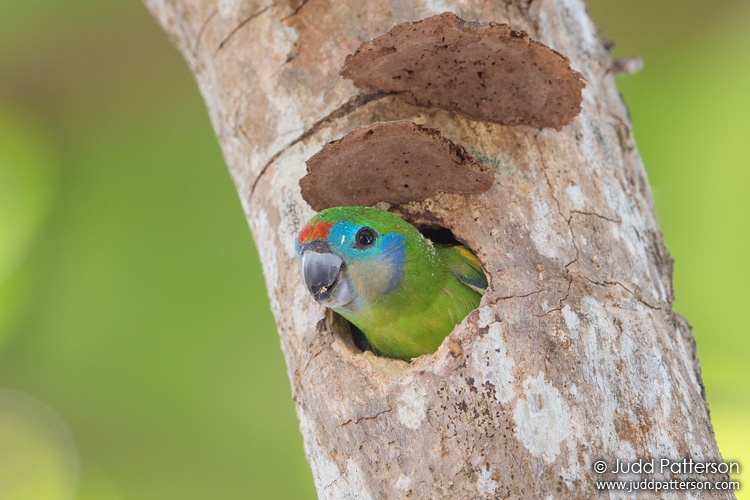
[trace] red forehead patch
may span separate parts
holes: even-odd
[[[327,238],[330,230],[333,225],[333,222],[318,222],[320,223],[307,224],[300,232],[298,238],[298,242],[301,243],[308,241]]]

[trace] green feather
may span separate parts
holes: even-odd
[[[403,273],[399,285],[394,289],[386,291],[389,267],[375,257],[362,259],[356,250],[334,247],[335,242],[330,242],[334,253],[338,253],[347,264],[346,272],[349,280],[358,295],[358,300],[334,310],[355,325],[362,331],[375,352],[380,355],[407,360],[425,354],[433,353],[452,330],[469,312],[478,307],[481,298],[487,287],[487,279],[476,256],[464,246],[435,245],[419,233],[417,229],[390,212],[362,207],[338,207],[323,211],[312,219],[311,223],[322,221],[372,227],[379,235],[395,234],[403,236]]]
[[[485,293],[488,285],[486,277],[477,258],[470,250],[463,246],[444,246],[438,247],[438,251],[444,254],[448,269],[463,283],[481,295]]]

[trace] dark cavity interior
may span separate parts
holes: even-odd
[[[440,245],[461,245],[462,243],[458,241],[450,230],[441,226],[432,225],[430,226],[416,226],[420,233],[432,242],[432,243]]]

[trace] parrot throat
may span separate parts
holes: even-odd
[[[353,259],[348,262],[347,274],[354,288],[357,292],[357,298],[347,307],[354,315],[359,315],[377,308],[383,301],[388,299],[401,285],[404,275],[404,266],[406,259],[406,248],[404,236],[397,234],[383,235],[383,243],[378,254],[359,261]]]

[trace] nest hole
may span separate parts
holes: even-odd
[[[329,308],[328,313],[328,322],[335,337],[342,341],[349,351],[356,355],[360,355],[368,351],[377,356],[370,345],[364,333],[355,325]],[[470,247],[456,238],[452,231],[448,228],[434,223],[424,224],[415,223],[412,221],[408,221],[414,225],[421,234],[435,245],[464,246],[468,248],[476,255],[476,252]],[[396,362],[401,362],[401,360],[381,356],[385,359],[392,359]],[[486,278],[487,274],[480,262],[481,269]],[[467,317],[474,310],[467,312]],[[446,336],[451,333],[447,332]]]
[[[330,329],[336,338],[340,340],[346,346],[348,350],[356,355],[362,354],[366,351],[373,352],[363,332],[353,324],[332,310],[328,309],[327,313]]]

